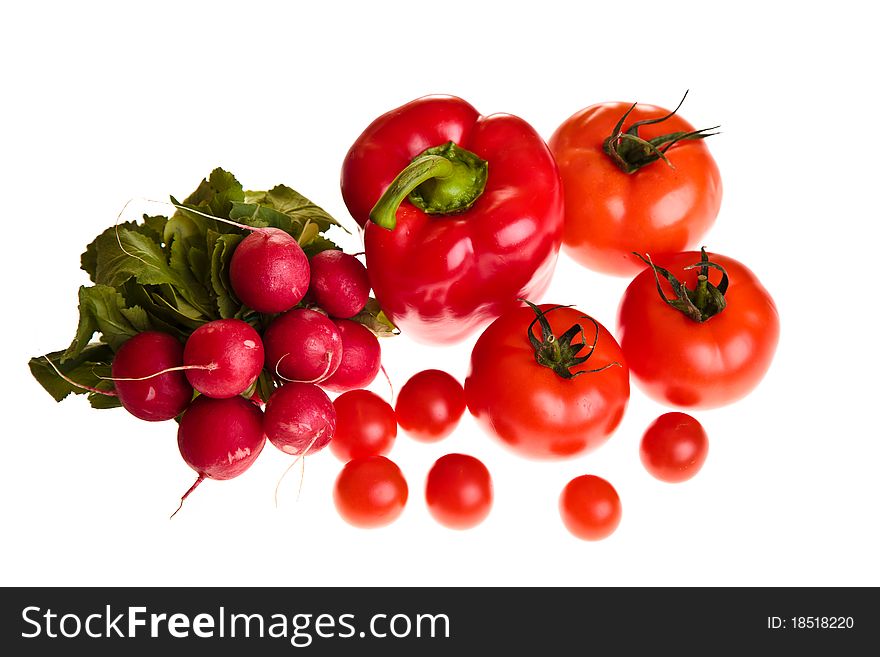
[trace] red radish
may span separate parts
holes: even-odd
[[[368,299],[370,286],[366,268],[357,258],[338,250],[327,250],[314,255],[310,261],[311,277],[309,291],[314,301],[326,311],[330,316],[338,318],[351,318],[363,309]]]
[[[126,341],[115,354],[111,368],[111,373],[118,398],[124,408],[137,417],[149,421],[161,421],[174,418],[186,409],[193,397],[193,390],[184,373],[179,369],[164,371],[183,366],[183,347],[179,341],[169,334],[156,331],[144,331]]]
[[[178,433],[178,445],[182,458],[198,475],[197,480],[181,499],[181,506],[188,495],[206,478],[218,480],[231,479],[241,474],[251,466],[261,451],[265,443],[263,428],[263,413],[256,405],[240,396],[222,399],[198,396],[181,417]]]
[[[187,340],[184,350],[184,363],[187,367],[186,376],[194,388],[204,395],[215,398],[228,398],[241,394],[251,386],[259,375],[264,363],[264,348],[259,334],[246,322],[236,319],[221,319],[209,322],[196,329]]]
[[[309,265],[307,256],[294,238],[282,230],[275,228],[256,229],[241,241],[234,251],[230,262],[229,273],[230,282],[235,293],[244,304],[257,311],[266,313],[283,312],[295,306],[302,299],[309,287]]]
[[[288,381],[320,382],[335,372],[342,360],[343,342],[337,326],[323,314],[309,309],[297,308],[284,313],[272,321],[264,333],[263,339],[266,351],[266,362],[269,369]]]
[[[343,392],[354,389],[366,387],[374,380],[381,367],[381,351],[378,339],[372,332],[361,324],[350,320],[334,320],[342,340],[342,359],[340,365],[332,375],[320,384],[323,388],[336,392]]]
[[[264,428],[267,438],[279,449],[287,454],[298,455],[316,452],[324,448],[332,440],[336,426],[336,414],[334,406],[325,392],[312,383],[289,382],[283,385],[272,394],[266,405],[264,423]]]

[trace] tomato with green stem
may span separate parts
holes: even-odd
[[[677,113],[678,107],[671,112],[653,105],[606,102],[587,107],[565,120],[548,140],[562,175],[565,201],[563,249],[580,264],[595,270],[616,275],[633,275],[641,269],[641,262],[631,254],[634,250],[659,255],[678,252],[693,247],[714,223],[720,207],[722,188],[719,170],[703,139],[713,134],[714,128],[696,130]]]
[[[620,423],[629,399],[629,375],[624,355],[614,338],[600,323],[571,306],[537,305],[526,302],[529,306],[512,309],[494,321],[483,333],[473,348],[469,373],[465,382],[465,394],[468,408],[485,430],[519,455],[542,459],[565,458],[579,455],[604,443]]]
[[[780,327],[778,312],[773,299],[751,270],[732,258],[703,251],[686,252],[660,258],[644,257],[645,269],[630,283],[623,296],[618,312],[618,338],[637,384],[651,397],[659,402],[682,408],[713,408],[731,403],[745,396],[756,387],[770,367],[779,338]]]

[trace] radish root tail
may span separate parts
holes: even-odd
[[[323,373],[316,378],[309,380],[302,380],[292,379],[285,377],[280,373],[279,368],[281,361],[290,354],[286,353],[279,358],[275,366],[275,374],[281,379],[288,382],[307,383],[314,384],[325,380],[329,375],[332,362],[332,354],[328,351],[324,354],[327,362]]]
[[[141,377],[97,377],[103,380],[118,381],[144,381],[168,373],[177,371],[196,370],[213,371],[219,368],[218,363],[210,363],[206,365],[184,365],[166,368],[149,375]]]
[[[285,477],[296,464],[302,462],[301,474],[297,496],[298,501],[302,487],[304,476],[304,458],[309,452],[316,442],[324,433],[326,429],[324,428],[317,432],[314,437],[301,454],[297,455],[295,460],[287,467],[279,479],[274,492],[274,502],[277,509],[278,505],[278,495],[281,484]]]
[[[85,385],[72,380],[63,373],[60,370],[48,357],[44,356],[44,358],[58,375],[60,377],[65,381],[75,387],[92,392],[93,393],[111,397],[118,397],[118,394],[114,391],[107,391],[99,389],[98,388]],[[99,377],[98,378],[104,379],[107,377]]]
[[[204,475],[199,475],[194,483],[184,494],[181,498],[178,508],[171,515],[168,519],[172,519],[181,509],[185,500],[205,479]]]

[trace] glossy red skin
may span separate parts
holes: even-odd
[[[378,338],[368,329],[356,322],[349,320],[334,320],[342,341],[342,357],[340,365],[332,375],[320,383],[321,387],[334,392],[343,392],[368,386],[374,380],[381,368],[381,349]]]
[[[293,307],[301,301],[309,287],[309,263],[307,257],[295,239],[284,231],[274,228],[266,228],[252,233],[243,239],[236,248],[230,261],[229,277],[234,292],[245,305],[259,312],[270,313],[283,312]]]
[[[316,303],[333,318],[351,318],[363,309],[369,297],[370,285],[366,268],[356,257],[338,250],[327,250],[314,255],[310,261],[310,280],[309,293]]]
[[[671,483],[678,483],[693,478],[702,467],[708,454],[708,437],[702,425],[692,416],[679,412],[670,412],[660,416],[647,428],[640,442],[640,458],[647,471],[657,479]]]
[[[296,308],[284,313],[275,318],[264,331],[263,340],[265,346],[267,367],[289,381],[318,382],[323,381],[334,373],[342,361],[343,344],[341,335],[336,325],[326,315],[310,309]]]
[[[397,421],[410,437],[427,442],[437,441],[449,435],[456,427],[466,407],[465,395],[462,385],[448,373],[434,369],[418,372],[409,379],[399,391],[396,404]]]
[[[593,105],[576,113],[560,125],[548,142],[557,162],[565,186],[565,224],[563,234],[563,247],[567,254],[586,267],[608,274],[634,276],[644,265],[631,252],[650,253],[653,258],[694,247],[715,221],[720,207],[722,192],[720,173],[704,139],[678,142],[666,153],[672,166],[657,160],[628,175],[603,151],[603,143],[632,103],[609,102]],[[693,131],[693,126],[677,114],[663,122],[640,128],[639,135],[646,139],[679,131]],[[669,110],[639,103],[627,119],[624,130],[637,121],[665,116]]]
[[[503,113],[484,117],[464,100],[444,95],[421,98],[379,117],[363,133],[349,151],[342,169],[342,194],[354,219],[366,228],[364,234],[367,268],[372,288],[383,310],[407,336],[426,343],[446,343],[459,341],[516,304],[516,298],[538,298],[548,287],[561,243],[563,208],[562,190],[557,167],[544,141],[525,121]],[[369,212],[398,173],[426,149],[452,141],[489,162],[486,190],[469,210],[457,215],[428,216],[405,199],[397,213],[397,226],[392,232],[368,221]]]
[[[166,373],[141,381],[115,381],[114,386],[120,402],[127,411],[138,418],[149,421],[161,421],[174,418],[186,409],[192,399],[193,390],[182,370]],[[178,367],[183,364],[183,345],[171,335],[155,331],[145,331],[134,336],[121,345],[114,357],[111,368],[111,376],[115,378],[138,378],[148,376],[169,368]]]
[[[310,383],[288,382],[276,389],[272,394],[265,407],[264,430],[269,441],[282,452],[295,455],[312,454],[326,447],[334,437],[336,426],[336,412],[333,404],[325,392],[316,385]]]
[[[426,499],[429,511],[436,521],[449,528],[462,530],[471,528],[483,522],[490,512],[493,501],[493,487],[490,473],[483,463],[472,456],[460,454],[448,454],[437,460],[429,472],[426,483]]]
[[[337,478],[334,488],[334,503],[341,517],[351,525],[362,528],[374,528],[388,525],[399,517],[405,506],[408,496],[408,488],[405,480],[397,465],[385,457],[376,455],[352,460],[347,463]]]
[[[539,459],[555,459],[573,457],[594,449],[605,442],[621,422],[629,397],[629,375],[623,353],[611,334],[601,324],[595,351],[586,362],[573,368],[574,372],[601,368],[613,362],[621,363],[601,371],[566,379],[536,362],[533,348],[527,336],[528,326],[536,316],[530,308],[517,308],[504,314],[487,328],[474,346],[469,372],[464,385],[468,408],[485,430],[519,455]],[[581,318],[586,314],[574,308],[560,308],[546,314],[555,336],[561,336],[572,324],[581,323],[589,345],[595,334],[592,323]],[[543,304],[542,309],[551,308],[551,304]]]
[[[636,382],[643,391],[655,400],[675,407],[698,409],[718,407],[741,399],[756,387],[769,368],[778,342],[780,326],[777,309],[770,295],[751,271],[737,260],[710,253],[708,258],[726,268],[730,279],[726,309],[705,322],[696,322],[663,302],[657,291],[653,272],[648,268],[634,278],[624,293],[618,312],[618,338]],[[668,269],[681,281],[691,287],[696,284],[697,270],[684,271],[683,267],[700,262],[700,252],[686,252],[658,259],[655,263]],[[717,284],[721,273],[710,268],[710,282]],[[673,297],[671,286],[661,281],[667,296]]]
[[[373,392],[361,389],[344,392],[333,401],[337,418],[337,428],[329,450],[342,461],[347,462],[353,459],[376,455],[385,455],[391,450],[397,435],[397,423],[394,409],[384,400]]]
[[[572,480],[566,485],[559,499],[560,514],[567,529],[578,538],[591,541],[602,540],[612,534],[619,525],[622,515],[621,503],[617,492],[609,482],[595,475],[583,475]]]
[[[225,480],[238,476],[250,467],[261,451],[265,443],[265,436],[263,432],[263,413],[256,405],[240,396],[223,399],[215,399],[199,395],[181,417],[178,433],[178,444],[181,455],[187,464],[201,476],[212,479]]]
[[[261,372],[264,362],[264,349],[262,340],[256,330],[244,321],[236,319],[220,319],[203,324],[190,335],[184,348],[184,365],[216,365],[215,370],[195,369],[186,369],[186,376],[192,386],[205,396],[216,398],[228,398],[241,394],[252,385]]]

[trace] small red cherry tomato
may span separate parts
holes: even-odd
[[[469,455],[457,454],[449,454],[437,460],[428,474],[426,485],[426,498],[430,514],[441,524],[452,529],[468,529],[481,523],[489,514],[493,500],[493,488],[490,473],[481,461]]]
[[[603,539],[612,534],[620,523],[622,511],[619,497],[613,486],[604,479],[594,475],[583,475],[571,480],[564,489],[559,499],[559,508],[562,519],[568,530],[577,538],[594,541]]]
[[[336,410],[336,429],[333,439],[330,443],[330,450],[341,460],[345,462],[362,457],[387,454],[393,445],[397,434],[397,425],[394,409],[385,401],[373,392],[361,389],[347,391],[335,399],[333,403]]]
[[[457,425],[466,407],[465,396],[462,385],[448,373],[433,368],[413,375],[400,390],[396,404],[397,421],[407,434],[416,439],[427,442],[437,441],[449,435]]]
[[[334,490],[334,503],[341,517],[351,525],[362,528],[373,528],[388,525],[398,518],[405,506],[408,496],[408,488],[405,480],[397,465],[383,456],[376,455],[352,460],[346,464],[336,479]]]
[[[697,420],[689,415],[679,412],[671,412],[659,416],[645,431],[640,444],[640,457],[645,468],[653,477],[666,482],[675,483],[685,481],[693,477],[701,468],[707,456],[708,450],[708,439],[705,430]]]

